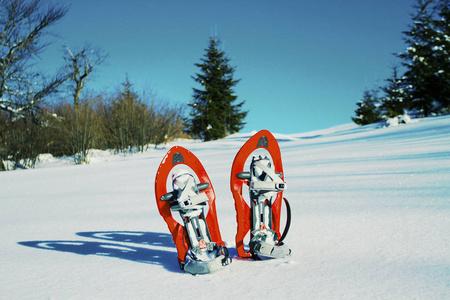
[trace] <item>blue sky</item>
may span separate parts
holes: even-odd
[[[137,92],[147,91],[155,93],[159,99],[175,104],[192,101],[192,87],[198,87],[191,77],[199,70],[193,65],[201,61],[210,37],[215,31],[223,43],[223,49],[231,60],[230,64],[236,67],[235,79],[241,79],[235,90],[239,101],[245,101],[244,109],[249,111],[243,132],[265,129],[279,133],[300,133],[350,123],[358,100],[362,98],[363,91],[383,82],[391,73],[391,65],[399,61],[391,54],[404,51],[403,33],[411,22],[410,15],[415,0],[380,0],[374,1],[358,0],[234,1],[127,0],[75,0],[61,2],[70,5],[69,13],[51,30],[53,43],[42,56],[43,63],[50,70],[62,65],[63,47],[64,42],[76,50],[86,43],[104,50],[108,55],[107,63],[99,67],[85,88],[89,90],[114,92],[125,79],[127,73]]]

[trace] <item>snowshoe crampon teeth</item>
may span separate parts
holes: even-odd
[[[279,245],[273,245],[268,243],[257,241],[255,242],[250,243],[250,246],[254,253],[258,255],[270,258],[283,258],[290,255],[292,250],[287,247],[287,246],[283,244]]]
[[[182,268],[188,273],[195,275],[208,274],[219,270],[228,265],[233,261],[229,256],[220,255],[211,260],[205,261],[188,258],[186,260],[186,264],[185,262]]]
[[[183,267],[184,271],[185,271],[191,274],[206,274],[211,273],[211,271],[209,267],[207,262],[192,260],[190,260],[186,262]]]
[[[291,250],[287,246],[282,243],[280,244],[277,243],[277,235],[273,230],[265,228],[263,231],[258,230],[252,231],[253,237],[251,241],[249,245],[253,252],[258,255],[271,258],[283,258],[291,254]]]
[[[202,250],[199,245],[188,251],[187,255],[184,262],[182,264],[182,269],[189,273],[194,275],[201,274],[206,274],[214,272],[223,268],[231,263],[232,259],[230,258],[228,249],[224,246],[219,246],[214,243],[207,243],[207,249]]]

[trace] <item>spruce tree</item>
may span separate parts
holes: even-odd
[[[445,113],[450,113],[450,0],[439,0],[435,7],[437,11],[437,17],[433,21],[433,25],[436,30],[435,30],[433,38],[435,44],[433,48],[436,57],[438,69],[435,74],[437,78],[439,89],[441,89],[436,96],[436,100],[439,106],[440,112]]]
[[[420,111],[423,116],[427,116],[435,112],[444,112],[449,110],[450,92],[450,58],[449,53],[450,49],[449,0],[418,0],[416,7],[416,14],[412,16],[413,23],[410,27],[408,31],[404,32],[406,36],[405,41],[408,47],[406,52],[398,55],[403,60],[403,64],[407,69],[404,75],[405,82],[408,88],[408,94],[411,101],[411,107],[413,110]]]
[[[386,94],[381,100],[382,104],[381,107],[384,113],[387,118],[391,118],[399,116],[404,114],[407,107],[406,95],[404,87],[404,83],[402,79],[398,77],[398,67],[394,65],[392,73],[392,77],[386,80],[388,84],[387,86],[382,88],[382,91]]]
[[[220,41],[215,38],[210,38],[209,47],[205,49],[206,53],[199,63],[195,64],[201,71],[192,77],[194,81],[201,85],[203,89],[193,88],[193,103],[187,103],[191,108],[190,117],[186,120],[187,130],[188,133],[205,141],[218,139],[239,131],[243,128],[245,122],[243,121],[247,114],[242,108],[244,101],[234,105],[237,98],[233,89],[240,80],[233,79],[235,68],[229,65],[229,60],[223,51],[219,50]]]
[[[377,122],[383,119],[381,115],[380,108],[380,101],[378,97],[378,90],[366,90],[364,92],[363,99],[357,103],[358,107],[355,111],[357,117],[352,117],[352,119],[356,124],[361,125],[365,125]]]

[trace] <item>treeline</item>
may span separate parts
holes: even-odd
[[[108,97],[103,94],[84,96],[78,102],[59,100],[52,103],[44,103],[36,109],[27,111],[20,119],[13,119],[13,115],[0,111],[0,153],[2,161],[9,161],[11,169],[35,167],[39,154],[49,153],[55,156],[73,156],[76,164],[89,163],[89,149],[112,149],[118,153],[138,152],[147,150],[150,145],[155,147],[160,144],[182,136],[184,131],[183,119],[184,107],[170,104],[162,101],[158,101],[154,95],[139,95],[128,80],[122,84],[121,90]],[[8,168],[2,164],[3,169]]]
[[[64,46],[62,57],[65,63],[57,74],[44,76],[42,71],[35,67],[39,58],[38,54],[45,50],[48,43],[42,42],[42,37],[49,34],[48,29],[53,26],[65,16],[69,8],[66,4],[48,4],[41,0],[0,0],[0,170],[33,167],[41,153],[50,153],[55,156],[73,156],[76,164],[89,163],[89,149],[113,149],[117,152],[144,151],[150,144],[155,146],[183,135],[183,107],[170,105],[166,102],[158,101],[154,95],[138,94],[127,79],[114,95],[103,92],[88,93],[83,89],[91,76],[106,59],[107,55],[100,49],[96,49],[86,45],[80,49],[71,49],[68,44]]]
[[[394,118],[409,118],[409,115],[420,117],[450,113],[450,9],[449,0],[418,0],[414,7],[414,12],[412,16],[412,23],[404,33],[407,50],[403,53],[395,54],[396,58],[400,59],[400,63],[392,68],[392,76],[385,81],[385,85],[364,92],[362,100],[357,103],[356,116],[352,118],[355,123],[363,125]]]
[[[38,54],[45,50],[48,43],[42,42],[42,37],[49,34],[48,29],[64,18],[69,9],[68,4],[48,4],[43,0],[5,0],[0,3],[0,170],[34,167],[40,154],[49,153],[55,156],[73,156],[76,164],[89,163],[89,149],[111,149],[119,153],[145,151],[150,145],[155,146],[186,135],[204,140],[214,140],[239,131],[246,124],[243,120],[248,113],[242,110],[243,102],[233,104],[237,99],[233,89],[239,81],[233,79],[234,70],[224,52],[219,50],[219,40],[212,37],[201,64],[196,64],[202,71],[193,78],[202,88],[194,89],[194,103],[190,105],[192,110],[190,116],[184,119],[184,106],[171,105],[157,99],[155,95],[136,92],[127,78],[113,95],[102,91],[86,93],[85,86],[108,56],[100,49],[93,48],[87,44],[80,48],[64,46],[62,56],[64,64],[59,71],[50,77],[36,67],[39,58]]]

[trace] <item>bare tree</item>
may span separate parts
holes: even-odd
[[[72,86],[73,92],[73,116],[71,119],[72,127],[71,134],[72,148],[75,154],[75,164],[89,163],[89,159],[88,155],[90,147],[93,145],[95,137],[94,130],[96,118],[94,107],[98,98],[94,97],[86,97],[80,101],[80,96],[88,78],[98,65],[105,61],[106,55],[99,49],[92,49],[86,45],[81,51],[74,53],[66,44],[67,56],[65,57],[66,63],[66,71],[68,74],[69,82]]]
[[[39,141],[38,130],[29,130],[40,123],[38,110],[41,104],[47,96],[57,91],[58,87],[65,81],[66,76],[58,75],[51,79],[47,79],[34,68],[34,64],[37,60],[39,54],[47,45],[40,40],[47,34],[47,29],[63,18],[67,11],[67,7],[50,5],[43,9],[42,0],[0,0],[0,111],[6,112],[12,129],[6,138],[5,152],[0,154],[0,165],[4,157],[13,157],[17,165],[19,159],[28,159],[33,165],[36,158],[36,141]],[[26,143],[21,143],[14,132],[25,139]],[[21,135],[19,130],[25,130]],[[19,125],[17,120],[22,120]]]
[[[71,141],[72,150],[74,154],[74,162],[77,164],[84,164],[89,163],[89,152],[96,143],[97,133],[99,129],[99,125],[98,114],[96,109],[96,105],[98,101],[98,97],[86,96],[88,97],[81,98],[79,103],[72,109],[72,113],[68,119],[71,127],[70,128],[69,137]]]
[[[68,75],[70,80],[73,84],[73,92],[74,104],[76,107],[79,103],[81,93],[85,85],[89,75],[93,72],[96,67],[101,64],[106,60],[107,55],[103,53],[102,49],[94,49],[85,44],[83,49],[78,52],[74,53],[67,44],[66,46],[67,56],[64,58],[67,62],[66,68],[69,75]]]
[[[47,45],[40,42],[42,36],[46,34],[46,30],[62,18],[67,12],[67,7],[59,6],[50,6],[46,9],[42,9],[42,0],[0,0],[0,109],[9,113],[13,119],[23,118],[25,112],[35,108],[45,97],[54,92],[65,81],[66,76],[61,75],[49,80],[44,80],[42,75],[32,68],[37,56]]]

